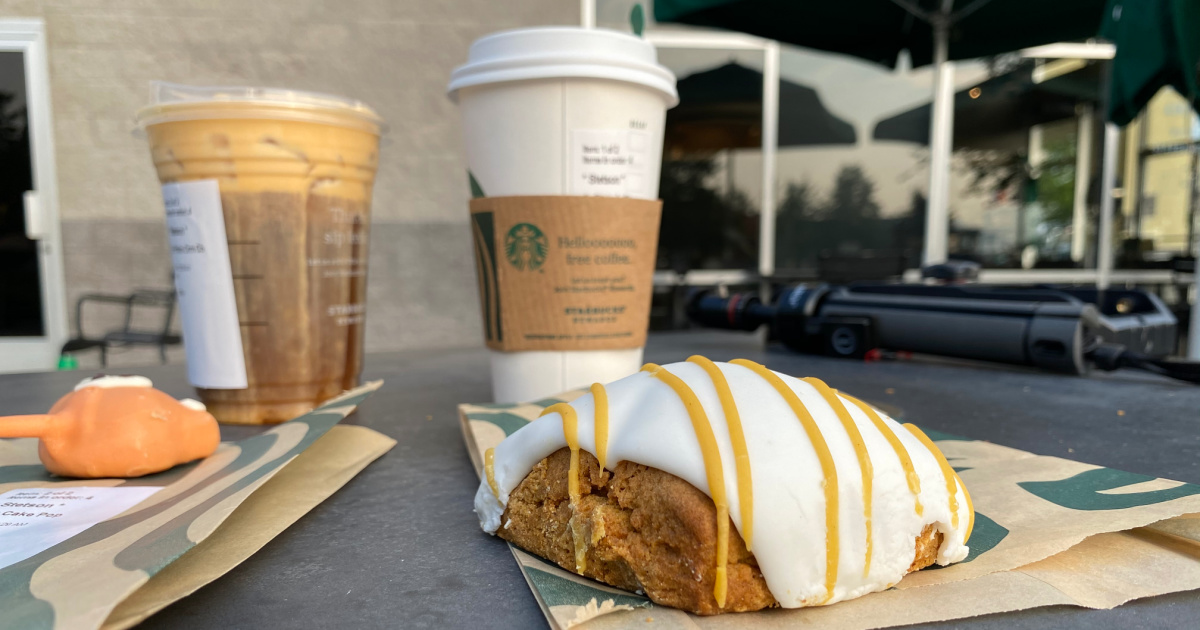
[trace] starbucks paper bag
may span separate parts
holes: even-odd
[[[347,393],[298,418],[239,442],[222,444],[215,454],[201,461],[137,479],[64,480],[47,474],[37,458],[35,440],[0,440],[0,502],[21,505],[0,510],[31,515],[0,517],[0,628],[88,629],[101,627],[116,605],[211,535],[243,503],[329,431],[382,384],[377,381]],[[347,478],[380,453],[378,440],[365,452],[359,444],[352,447],[359,452],[341,463],[332,481],[309,480],[328,495]],[[37,520],[38,528],[14,527],[5,533],[4,523],[23,523]],[[275,533],[287,525],[290,514],[272,521]],[[317,491],[306,499],[310,506],[319,501]],[[237,564],[234,560],[216,575]]]
[[[116,607],[103,625],[104,630],[117,630],[130,627],[228,572],[255,553],[293,523],[335,492],[369,464],[392,448],[396,441],[366,427],[338,425],[333,428],[252,494],[207,538],[181,557],[151,577],[149,581]]]
[[[785,628],[813,625],[829,629],[872,628],[950,619],[1057,604],[1107,608],[1135,598],[1200,588],[1200,497],[1200,486],[1145,476],[1027,452],[927,430],[969,489],[974,500],[976,519],[968,557],[963,563],[911,573],[893,589],[825,607],[737,613],[701,617],[653,604],[647,599],[576,575],[513,547],[513,553],[552,627],[564,629],[588,620],[588,627]],[[482,470],[482,454],[556,402],[572,400],[583,392],[573,392],[553,398],[517,405],[459,405],[465,441],[477,472]]]

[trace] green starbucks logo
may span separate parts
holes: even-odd
[[[518,270],[537,270],[543,265],[547,257],[548,245],[548,239],[538,227],[530,223],[518,223],[508,231],[505,241],[505,254],[509,262]]]

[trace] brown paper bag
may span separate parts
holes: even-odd
[[[101,506],[125,495],[147,496],[118,514],[89,523],[69,538],[47,538],[49,546],[23,539],[23,547],[0,548],[0,554],[19,548],[19,559],[0,568],[0,629],[39,627],[89,630],[101,626],[119,603],[142,587],[150,579],[214,534],[236,509],[303,454],[382,384],[376,381],[331,400],[307,414],[239,442],[223,443],[213,455],[201,461],[137,479],[65,480],[48,475],[38,462],[36,439],[0,440],[0,495],[64,496],[61,503],[85,501]],[[333,445],[342,461],[327,484],[310,478],[313,487],[305,500],[312,506],[393,444],[390,439],[361,433],[358,428],[349,442],[339,434]],[[208,565],[208,575],[174,580],[187,586],[156,591],[161,594],[119,616],[130,624],[228,570],[256,548],[253,536],[248,547],[222,552],[218,566]],[[289,510],[265,525],[263,533],[278,532],[298,516]],[[321,462],[309,462],[310,466],[324,467]],[[324,446],[316,454],[328,452]]]
[[[247,498],[212,535],[152,577],[149,581],[116,607],[104,623],[103,630],[120,630],[131,627],[170,604],[190,594],[228,572],[255,553],[288,527],[343,486],[369,464],[392,448],[396,441],[363,426],[336,426]]]

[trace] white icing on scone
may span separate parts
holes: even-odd
[[[807,409],[827,445],[837,474],[838,544],[837,578],[832,595],[826,591],[826,522],[825,477],[814,446],[792,408],[772,385],[753,369],[730,363],[715,363],[728,384],[741,421],[751,473],[754,554],[771,593],[784,608],[841,601],[888,588],[902,578],[915,557],[914,541],[929,524],[944,535],[936,560],[943,565],[964,560],[969,550],[964,541],[973,515],[961,482],[954,487],[957,518],[951,512],[951,498],[940,461],[914,434],[879,410],[878,415],[907,451],[920,481],[920,495],[913,494],[896,450],[862,409],[838,395],[863,440],[872,468],[871,566],[866,572],[866,534],[862,474],[857,453],[836,411],[813,385],[789,376],[777,374]],[[607,468],[624,460],[660,469],[684,480],[710,496],[702,451],[682,397],[661,379],[647,372],[640,372],[607,385],[608,416]],[[485,476],[475,497],[475,509],[485,532],[496,533],[510,494],[539,461],[567,445],[561,414],[552,412],[521,428],[494,449],[494,479],[499,495],[493,493]],[[719,453],[730,517],[739,532],[743,531],[736,463],[728,424],[713,379],[699,364],[683,362],[662,366],[689,386],[708,417]],[[570,403],[577,416],[578,448],[595,455],[595,402],[590,392]],[[919,499],[921,516],[913,507]]]

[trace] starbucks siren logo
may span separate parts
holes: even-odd
[[[548,250],[548,239],[537,226],[530,223],[518,223],[508,231],[505,241],[505,254],[509,262],[518,270],[537,270],[543,265],[546,259]]]

